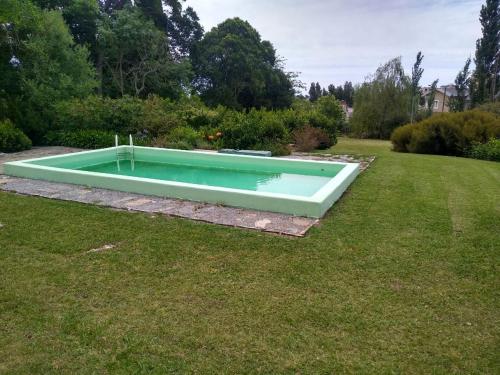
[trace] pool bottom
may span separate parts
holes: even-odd
[[[252,170],[241,170],[217,167],[212,167],[140,161],[121,160],[78,168],[85,171],[154,179],[228,188],[254,191],[286,194],[305,197],[311,197],[333,177],[287,173],[276,173]]]

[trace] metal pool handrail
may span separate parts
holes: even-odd
[[[123,149],[119,148],[119,138],[117,134],[115,134],[115,140],[116,158],[117,168],[119,172],[121,170],[120,165],[120,160],[130,160],[131,162],[131,166],[132,172],[135,168],[135,153],[132,135],[130,133],[129,136],[129,143],[130,149],[128,150]]]

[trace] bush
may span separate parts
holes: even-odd
[[[462,156],[470,148],[473,143],[486,143],[491,137],[495,138],[500,136],[500,119],[493,114],[476,110],[453,113],[443,113],[434,115],[420,122],[413,124],[409,124],[395,129],[391,137],[394,151],[403,152],[449,155]]]
[[[45,144],[53,146],[61,146],[88,149],[94,149],[111,147],[115,145],[115,134],[112,132],[102,130],[84,129],[83,130],[50,132],[45,135]],[[125,136],[120,136],[119,140],[120,144],[128,144],[128,138]]]
[[[191,146],[191,147],[195,147],[202,138],[200,133],[189,127],[178,127],[173,129],[167,138],[172,142],[184,142]]]
[[[322,98],[313,104],[308,101],[297,100],[292,109],[273,111],[252,109],[248,112],[239,112],[220,106],[216,108],[207,108],[198,97],[183,98],[176,102],[156,96],[151,96],[146,99],[127,97],[116,99],[91,96],[84,99],[74,99],[57,104],[53,132],[64,132],[52,141],[62,144],[84,144],[93,148],[98,144],[107,143],[108,134],[133,134],[136,139],[155,140],[154,144],[164,147],[178,143],[182,146],[210,148],[215,149],[223,147],[245,149],[274,150],[276,154],[286,154],[290,152],[288,146],[293,131],[308,126],[323,130],[316,133],[321,139],[319,144],[328,147],[336,143],[336,132],[343,119],[343,111],[334,97]],[[93,130],[109,133],[84,133],[72,134],[81,130]],[[220,132],[224,133],[222,137],[215,135]],[[49,138],[56,137],[52,132]],[[86,141],[82,141],[81,137],[86,137]]]
[[[488,142],[484,143],[474,143],[471,147],[466,154],[466,156],[471,158],[478,159],[496,161],[500,162],[500,139],[496,139],[492,138]]]
[[[484,112],[488,112],[492,113],[498,117],[500,117],[500,101],[494,101],[496,102],[491,102],[485,103],[477,107],[476,108],[476,109]]]
[[[192,149],[198,145],[202,138],[200,133],[189,127],[177,127],[172,130],[169,134],[165,135],[161,135],[153,139],[151,143],[154,147],[170,148],[183,149]]]
[[[234,111],[227,112],[220,127],[222,135],[221,139],[223,147],[238,149],[244,149],[267,150],[272,147],[281,154],[285,152],[286,146],[289,142],[289,133],[278,113],[273,111],[260,110],[252,109],[248,114]]]
[[[292,109],[282,113],[283,120],[288,129],[292,131],[308,126],[324,130],[328,135],[332,146],[337,143],[337,133],[341,128],[345,121],[345,115],[338,101],[332,96],[323,96],[314,103],[308,101],[300,100],[295,101]]]
[[[315,128],[309,126],[305,126],[305,127],[295,130],[293,134],[295,143],[295,146],[298,151],[304,152],[308,152],[318,148],[321,149],[326,149],[332,146],[332,143],[329,135],[323,129]]]
[[[19,129],[15,128],[13,124],[9,120],[0,121],[0,152],[16,152],[26,150],[32,148],[32,143],[30,139]]]

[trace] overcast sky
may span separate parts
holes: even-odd
[[[482,1],[472,0],[298,0],[186,0],[199,15],[206,32],[227,18],[239,17],[250,22],[259,32],[263,38],[272,42],[280,56],[286,59],[286,70],[300,72],[300,79],[309,86],[310,82],[317,81],[323,86],[333,83],[340,84],[347,80],[357,83],[362,82],[367,75],[373,73],[379,65],[393,57],[402,56],[405,67],[410,72],[416,54],[420,49],[425,55],[423,65],[425,70],[421,84],[428,84],[438,77],[441,84],[452,83],[457,73],[462,67],[467,57],[474,55],[475,42],[482,32],[478,19]]]

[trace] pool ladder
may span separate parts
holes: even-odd
[[[134,171],[135,167],[135,152],[133,143],[133,139],[131,134],[129,134],[129,149],[121,148],[119,146],[119,140],[118,135],[115,135],[116,162],[118,171],[120,171],[121,170],[120,165],[120,161],[126,160],[130,160],[131,164],[131,170]]]

